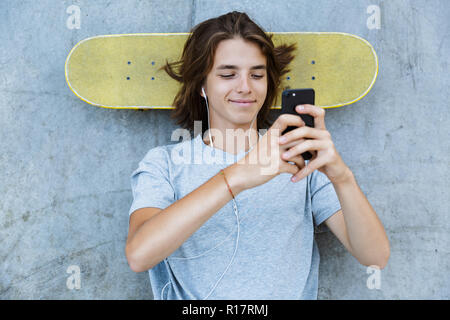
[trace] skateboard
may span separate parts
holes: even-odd
[[[82,100],[97,107],[116,109],[174,109],[172,103],[180,84],[166,74],[164,70],[157,70],[167,61],[172,62],[180,60],[184,44],[190,33],[138,33],[134,34],[100,35],[79,41],[70,51],[65,61],[65,76],[67,84],[74,94]],[[325,108],[337,108],[354,103],[361,99],[370,91],[376,80],[378,72],[378,60],[375,50],[367,40],[353,34],[332,32],[273,32],[274,45],[297,43],[296,57],[289,66],[290,72],[284,75],[281,84],[281,89],[311,88],[315,89],[315,105]],[[281,90],[271,109],[281,109]]]

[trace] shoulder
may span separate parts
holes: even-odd
[[[146,162],[166,164],[172,163],[176,165],[179,160],[187,155],[190,155],[190,151],[193,145],[193,139],[185,139],[180,142],[167,144],[154,147],[147,151],[147,152],[141,162]]]
[[[150,149],[147,152],[142,160],[144,162],[152,161],[157,160],[167,160],[168,155],[167,146],[163,145],[164,146],[157,146]]]

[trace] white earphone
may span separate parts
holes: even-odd
[[[218,280],[214,285],[210,292],[202,300],[206,300],[213,292],[220,281],[226,273],[228,269],[233,261],[238,247],[238,244],[240,232],[240,227],[239,216],[237,207],[235,199],[233,198],[234,213],[235,213],[237,224],[237,235],[235,249],[232,257],[228,265]],[[210,142],[211,146],[214,150],[210,127],[209,111],[208,100],[206,94],[203,87],[202,88],[202,92],[204,96],[206,103],[208,115],[208,129]]]
[[[233,205],[237,223],[237,235],[235,249],[232,257],[228,265],[218,280],[214,285],[210,291],[202,300],[206,300],[213,292],[220,281],[226,273],[228,269],[233,261],[238,247],[240,231],[240,226],[239,215],[235,199],[233,197]],[[208,127],[209,135],[211,146],[215,153],[215,150],[213,146],[213,142],[211,136],[210,128],[209,109],[207,97],[203,87],[202,88],[202,92],[204,96],[206,103],[208,115]],[[210,249],[203,253],[194,257],[173,257],[170,259],[193,259],[203,255],[216,247]],[[170,282],[165,285],[161,292],[161,297],[163,297],[163,293],[165,288]],[[256,118],[256,115],[251,124],[250,129],[252,128],[253,122]],[[250,141],[250,133],[249,135],[249,143]]]
[[[210,122],[209,109],[207,97],[203,87],[202,88],[202,92],[204,96],[203,96],[205,100],[207,106],[208,120],[208,130],[210,143],[212,148],[214,149],[213,145],[212,136],[211,138]]]

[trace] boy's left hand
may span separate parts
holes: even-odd
[[[331,138],[331,134],[326,130],[325,123],[325,111],[323,108],[308,104],[296,106],[296,111],[300,114],[308,114],[314,117],[314,128],[303,126],[299,127],[284,134],[283,137],[287,138],[286,142],[280,143],[280,145],[285,145],[291,142],[301,139],[309,138],[289,148],[289,157],[282,156],[282,158],[287,161],[291,158],[298,156],[307,151],[313,155],[307,166],[304,166],[295,176],[298,182],[316,169],[326,175],[332,183],[338,183],[345,180],[350,177],[351,172],[338,153]],[[300,106],[304,106],[303,110],[299,109]]]

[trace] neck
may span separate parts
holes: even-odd
[[[212,144],[209,142],[210,137],[207,130],[203,140],[205,144],[207,144],[210,146],[235,155],[245,150],[245,153],[259,141],[259,133],[258,135],[256,124],[250,129],[244,130],[240,128],[238,129],[229,129],[223,130],[212,128],[211,132]]]

